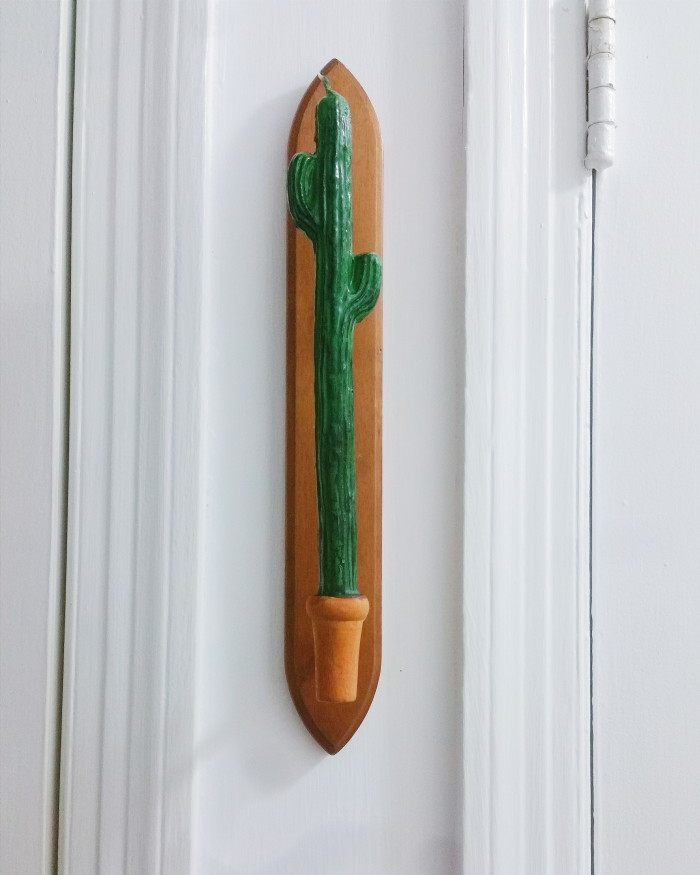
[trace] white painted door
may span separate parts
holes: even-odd
[[[700,868],[700,423],[700,165],[697,154],[700,141],[699,61],[700,7],[691,0],[657,3],[618,3],[617,90],[618,135],[616,165],[599,175],[596,183],[593,420],[593,709],[595,873],[609,874],[686,875]]]
[[[24,767],[3,752],[2,766],[33,816],[3,849],[3,872],[51,871],[58,832],[58,871],[66,875],[218,875],[222,873],[498,873],[584,873],[590,870],[588,611],[588,441],[591,185],[584,168],[584,6],[544,1],[244,0],[76,0],[73,84],[67,5],[37,4],[53,40],[54,79],[38,65],[12,86],[42,81],[42,101],[27,117],[54,138],[40,162],[13,152],[18,168],[36,170],[36,204],[52,191],[42,234],[52,316],[35,322],[53,345],[47,360],[16,344],[11,359],[32,365],[52,448],[41,448],[41,505],[23,493],[9,535],[40,506],[39,538],[53,552],[30,555],[37,634],[29,646],[15,623],[27,606],[10,604],[9,712],[31,691],[27,737],[10,724]],[[364,85],[379,115],[384,147],[384,638],[382,674],[374,703],[360,731],[337,757],[326,756],[305,731],[291,704],[283,673],[285,202],[285,145],[294,110],[311,77],[337,55]],[[66,253],[70,244],[70,395],[67,520],[61,514],[62,323]],[[51,696],[63,678],[60,790],[56,799],[57,711]],[[61,550],[65,544],[65,658],[51,656],[61,628]],[[27,460],[20,418],[7,431],[19,459]],[[61,172],[72,146],[70,197]],[[10,371],[12,397],[22,397],[19,377]],[[16,73],[27,60],[7,50]],[[13,284],[22,264],[11,261]]]

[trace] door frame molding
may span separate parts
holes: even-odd
[[[58,864],[61,872],[189,872],[194,703],[194,636],[198,571],[199,490],[200,331],[202,291],[202,241],[207,3],[180,0],[164,3],[78,0],[76,13],[69,471],[66,634]]]
[[[585,2],[563,5],[545,0],[495,0],[487,4],[465,1],[465,139],[467,152],[464,584],[464,872],[501,873],[590,873],[589,459],[590,447],[591,179],[583,164],[585,152],[586,42]]]

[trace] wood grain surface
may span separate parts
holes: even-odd
[[[374,310],[355,329],[353,357],[358,534],[358,588],[371,602],[361,639],[357,700],[350,703],[323,703],[316,700],[314,685],[314,655],[311,623],[306,610],[306,599],[317,592],[319,574],[315,467],[313,338],[314,316],[314,261],[312,243],[288,218],[287,424],[285,668],[290,691],[298,712],[310,732],[329,753],[337,753],[354,734],[370,707],[378,682],[381,660],[381,516],[382,294]],[[379,127],[373,107],[359,83],[343,64],[334,59],[322,69],[333,89],[347,99],[350,108],[353,139],[352,175],[353,193],[353,252],[382,252],[382,154]],[[320,80],[314,79],[301,101],[290,131],[288,158],[297,152],[314,152],[315,107],[325,92]]]

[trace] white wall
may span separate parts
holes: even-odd
[[[618,4],[617,95],[618,131],[616,165],[598,176],[595,247],[593,578],[595,872],[607,875],[620,873],[681,875],[697,871],[700,854],[700,584],[700,162],[700,113],[697,39],[700,32],[699,4],[682,0],[663,5],[641,0]]]
[[[461,478],[464,151],[462,137],[462,2],[217,3],[210,27],[215,50],[209,59],[208,204],[203,443],[204,473],[203,569],[199,596],[196,821],[195,871],[207,875],[223,873],[441,873],[458,871],[461,851]],[[327,756],[306,732],[288,695],[283,665],[284,531],[286,141],[295,109],[309,81],[330,58],[339,57],[363,84],[376,108],[383,134],[385,171],[384,320],[384,620],[382,677],[370,712],[350,744],[335,757]]]
[[[54,866],[61,655],[63,560],[65,545],[64,505],[66,372],[66,337],[68,262],[68,189],[71,45],[71,4],[67,2],[0,3],[0,636],[0,871],[4,873],[48,873]]]

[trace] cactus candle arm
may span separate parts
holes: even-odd
[[[381,286],[382,272],[381,261],[376,253],[365,253],[353,256],[350,301],[350,305],[353,311],[354,321],[359,322],[373,309],[377,301]]]
[[[315,201],[314,180],[315,156],[303,153],[298,153],[293,158],[290,164],[288,174],[288,202],[294,223],[313,241],[315,236],[318,219]]]
[[[375,307],[381,286],[382,264],[375,253],[352,254],[351,120],[347,100],[332,90],[324,77],[326,93],[316,107],[316,154],[297,153],[291,160],[288,175],[288,197],[290,212],[295,223],[312,241],[315,255],[314,353],[315,435],[320,577],[319,596],[355,596],[359,594],[357,586],[357,536],[352,355],[354,326]]]

